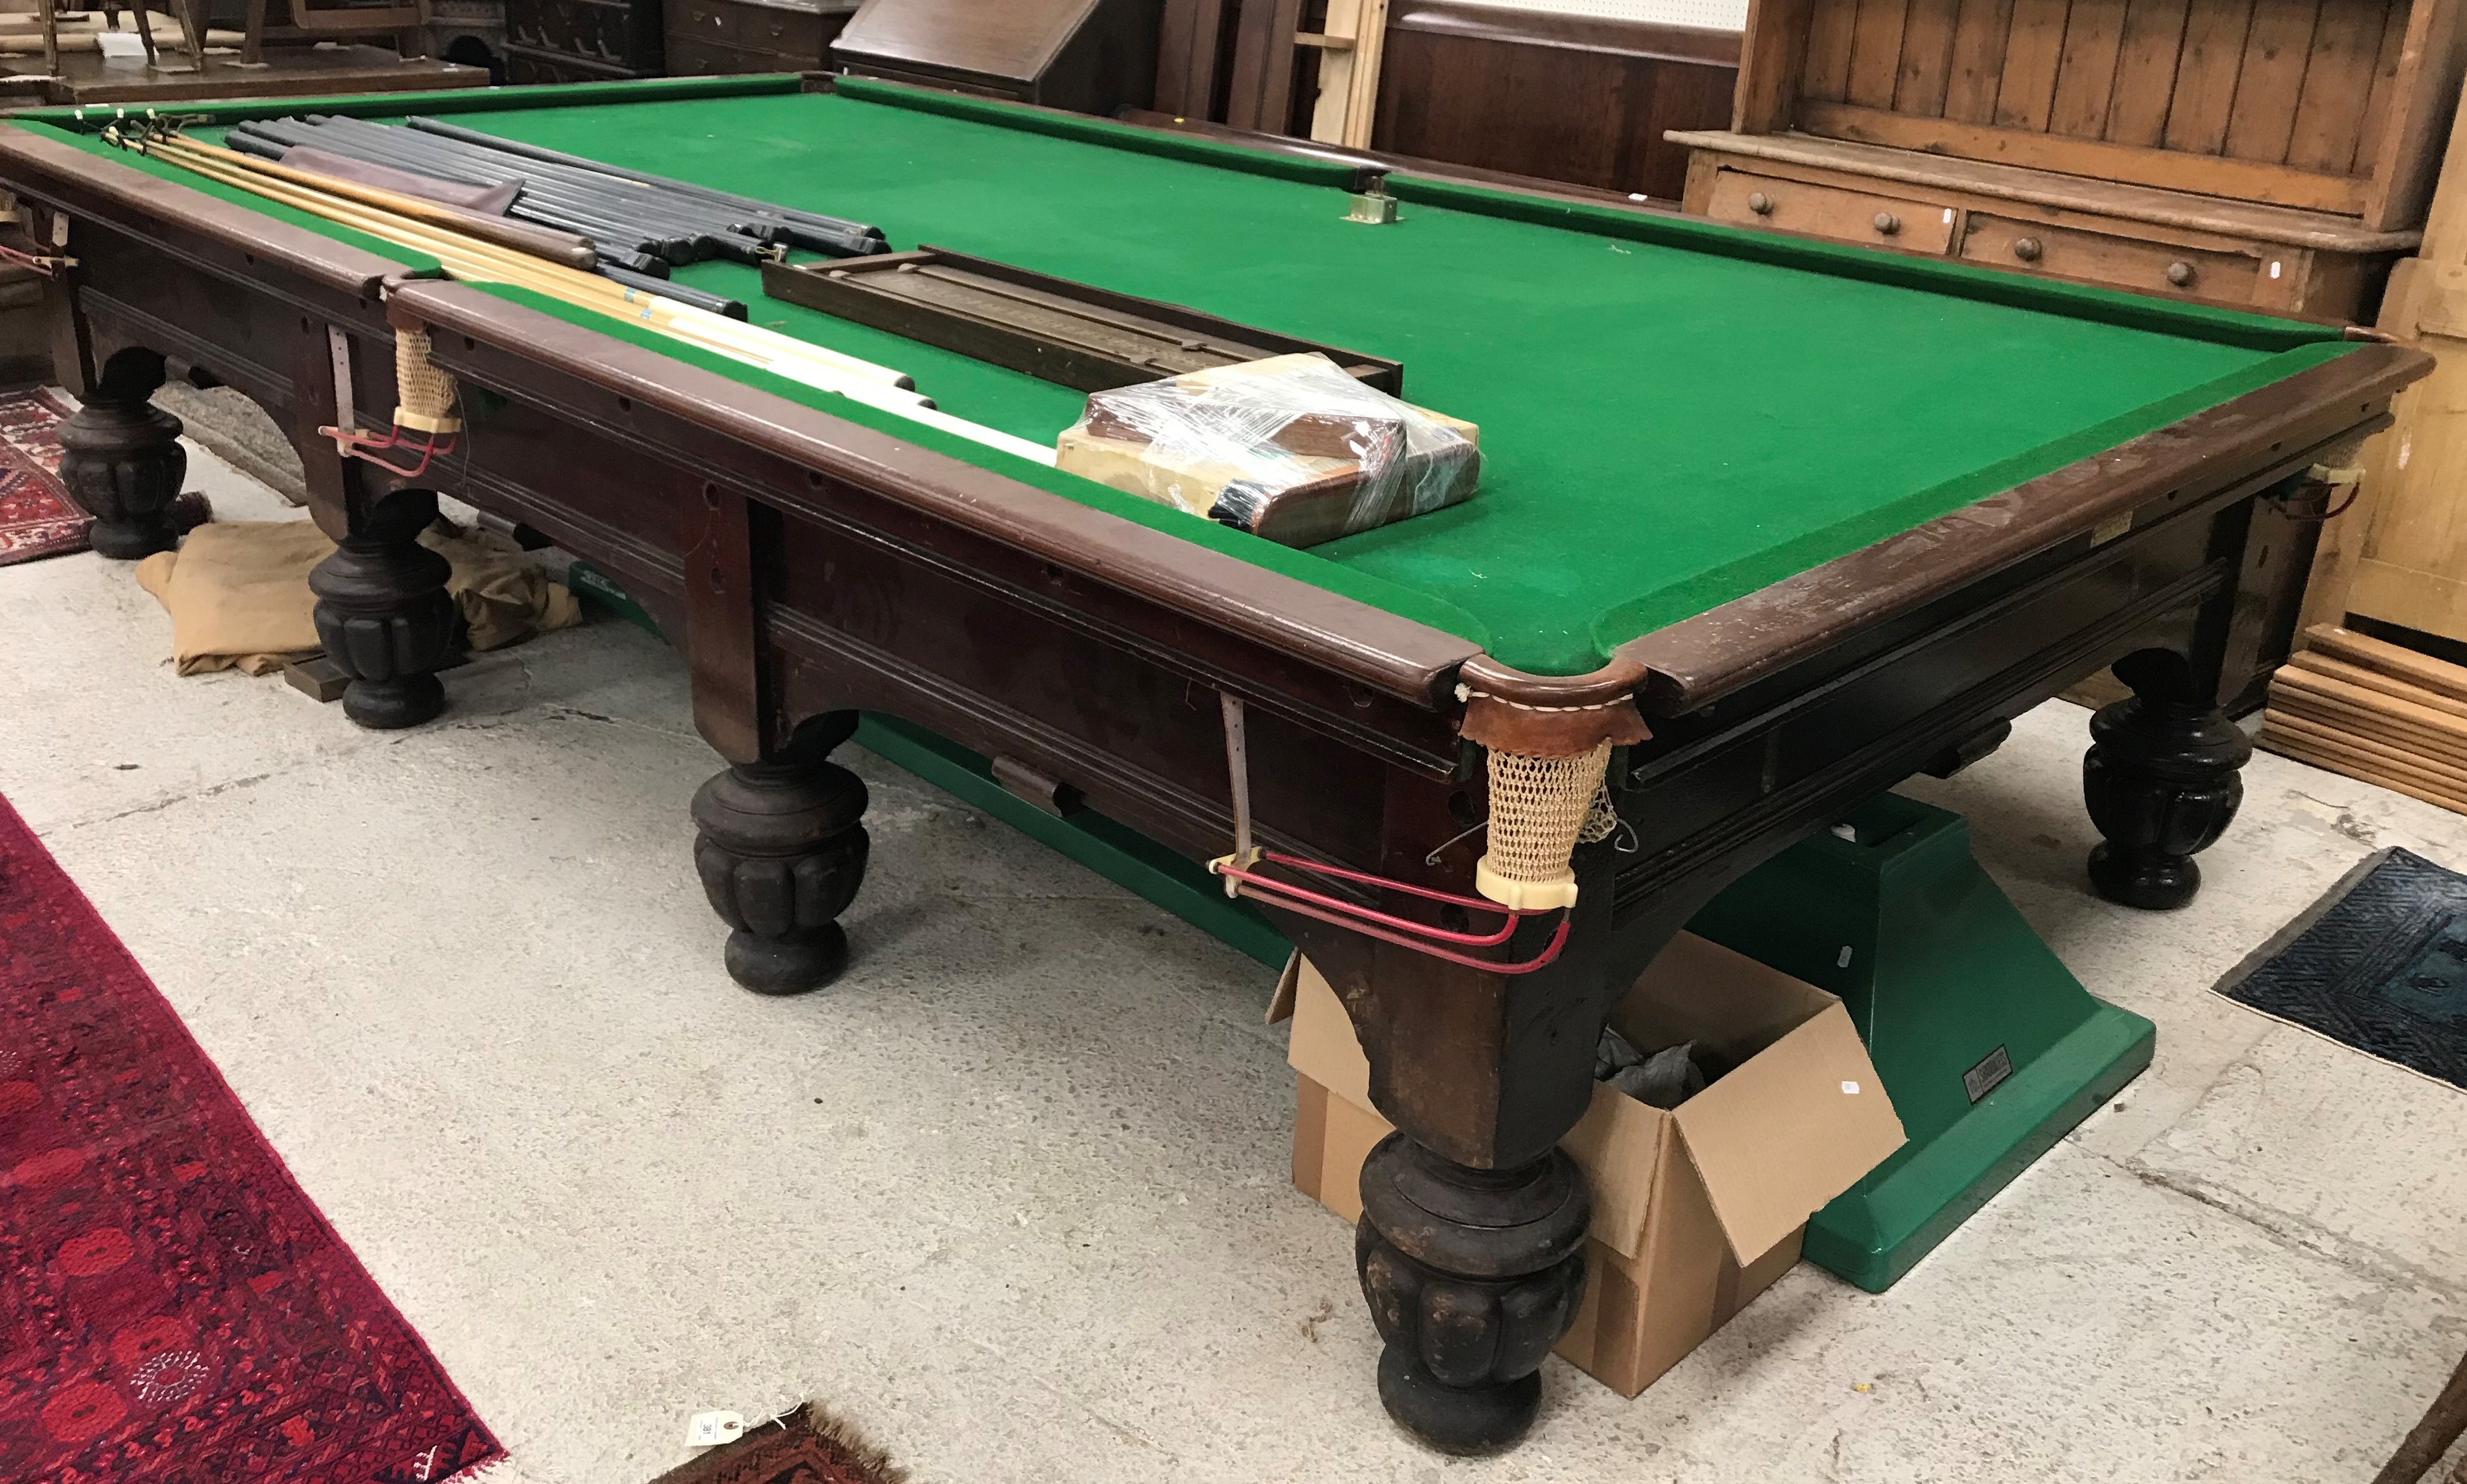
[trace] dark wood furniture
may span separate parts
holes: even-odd
[[[505,67],[509,83],[546,83],[624,79],[663,75],[663,0],[506,0]]]
[[[1684,190],[1689,149],[1665,138],[1670,131],[1716,128],[1730,118],[1741,37],[1731,32],[1535,12],[1444,0],[1402,0],[1388,11],[1370,147],[1395,154],[1676,202]],[[1166,116],[1272,133],[1307,134],[1320,64],[1317,51],[1291,45],[1304,8],[1291,0],[1167,0],[1160,43],[1155,109]]]
[[[2414,247],[2466,62],[2456,0],[2158,0],[2129,7],[2110,0],[1756,0],[1751,11],[1731,128],[1672,135],[1693,149],[1686,208],[1724,220],[1895,245],[2059,277],[2251,304],[2275,311],[2368,320],[2391,259]]]
[[[1161,0],[867,0],[830,47],[834,61],[851,72],[1092,114],[1108,114],[1126,106],[1146,106],[1153,97]]]
[[[823,70],[828,63],[828,49],[858,9],[859,0],[667,0],[667,69],[672,77]]]
[[[242,60],[251,66],[262,62],[267,46],[317,46],[354,38],[390,37],[400,55],[408,57],[421,55],[431,18],[427,0],[404,0],[400,3],[323,5],[314,0],[283,0],[279,11],[271,0],[247,0],[243,24]]]
[[[1705,128],[1727,119],[1736,79],[1740,39],[1736,33],[1534,13],[1436,0],[1420,0],[1392,10],[1381,76],[1373,146],[1397,152],[1671,200],[1681,198],[1689,151],[1664,138],[1670,131]]]
[[[2140,907],[2181,906],[2198,885],[2191,859],[2229,823],[2249,746],[2217,707],[2278,659],[2287,635],[2270,596],[2309,540],[2310,466],[2342,460],[2429,361],[2405,348],[2308,339],[2304,369],[1616,645],[1593,673],[1550,676],[1511,669],[1472,641],[1207,542],[1037,487],[1016,464],[982,464],[803,404],[469,285],[404,278],[404,264],[165,180],[29,125],[0,125],[0,184],[22,202],[20,252],[66,243],[60,370],[84,400],[64,478],[139,548],[170,540],[164,506],[178,487],[176,424],[147,405],[170,365],[236,386],[269,408],[301,450],[313,516],[341,545],[316,577],[322,633],[355,676],[346,708],[372,724],[413,724],[438,712],[452,619],[436,563],[414,542],[442,491],[540,532],[613,573],[652,611],[690,663],[696,726],[729,765],[694,799],[695,859],[740,983],[777,993],[827,981],[847,960],[839,926],[866,865],[863,784],[826,758],[867,708],[931,728],[1198,859],[1224,852],[1233,827],[1222,697],[1245,708],[1251,799],[1264,841],[1300,856],[1461,891],[1488,803],[1470,717],[1523,713],[1534,728],[1610,726],[1628,739],[1607,776],[1624,829],[1575,856],[1579,891],[1561,956],[1529,975],[1501,971],[1537,953],[1553,925],[1528,921],[1496,967],[1449,964],[1285,911],[1277,917],[1345,998],[1369,1060],[1374,1102],[1400,1130],[1366,1166],[1359,1268],[1386,1349],[1381,1394],[1397,1418],[1443,1447],[1495,1446],[1522,1432],[1539,1405],[1538,1365],[1573,1318],[1590,1198],[1557,1143],[1586,1108],[1596,1035],[1611,1002],[1708,899],[1763,860],[1916,771],[1952,771],[1991,749],[2012,716],[2111,662],[2135,694],[2099,713],[2085,771],[2100,890]],[[1972,315],[2020,304],[2007,327],[2134,307],[1704,226],[1391,176],[1438,225],[1441,199],[1540,250],[1585,230],[1659,254],[1728,259],[1720,282],[1768,271],[1865,299],[1881,272]],[[397,332],[418,328],[464,392],[472,436],[416,482],[341,457],[320,426],[385,426]],[[1344,170],[1293,179],[1310,162],[1040,113],[1016,127],[1081,148],[1179,153],[1190,191],[1226,170],[1339,230]],[[667,103],[645,103],[644,138],[671,126]],[[2274,345],[2297,328],[2243,324]]]
[[[205,73],[158,71],[87,52],[63,52],[56,76],[44,78],[0,72],[0,105],[140,105],[231,98],[318,97],[487,86],[488,71],[426,57],[405,57],[378,46],[351,45],[311,48],[281,48],[269,53],[263,66],[244,69],[212,58]]]
[[[184,71],[203,75],[208,65],[205,36],[208,28],[207,0],[137,0],[131,8],[145,63],[149,72],[160,66],[160,50],[151,18],[157,4],[175,21],[188,57]],[[59,9],[53,0],[36,0],[37,23],[43,44],[44,73],[56,76],[60,70]],[[119,6],[107,3],[104,17],[107,30],[118,30]],[[245,59],[255,63],[259,58],[254,49],[246,51]]]

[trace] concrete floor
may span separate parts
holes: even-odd
[[[859,964],[828,993],[774,1002],[734,988],[689,862],[688,797],[716,764],[690,729],[685,675],[658,641],[606,621],[482,659],[449,676],[450,715],[410,734],[367,734],[273,679],[171,676],[166,619],[121,568],[85,554],[0,572],[0,783],[183,1014],[303,1181],[506,1442],[516,1484],[623,1484],[680,1462],[688,1414],[827,1400],[935,1484],[1008,1480],[2365,1480],[2467,1347],[2467,1096],[2252,1015],[2207,992],[2214,978],[2379,844],[2467,866],[2467,819],[2266,755],[2196,905],[2176,916],[2137,915],[2086,895],[2079,865],[2094,838],[2076,798],[2084,713],[2058,702],[2023,718],[2009,746],[1958,780],[1915,791],[1971,815],[1981,857],[2085,982],[2161,1025],[2156,1067],[1886,1295],[1865,1295],[1804,1265],[1654,1389],[1627,1403],[1554,1360],[1544,1416],[1521,1451],[1478,1462],[1426,1453],[1388,1426],[1370,1387],[1375,1338],[1353,1288],[1350,1232],[1286,1183],[1292,1084],[1279,1032],[1260,1026],[1269,972],[883,763],[853,757],[873,787],[871,879],[849,920]],[[202,454],[193,465],[228,518],[297,515]]]

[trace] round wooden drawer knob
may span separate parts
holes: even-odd
[[[1872,226],[1879,235],[1891,236],[1898,234],[1901,224],[1899,218],[1894,214],[1888,213],[1878,213],[1872,219]]]
[[[2164,275],[2170,284],[2179,288],[2190,285],[2196,280],[2197,270],[2190,261],[2180,260],[2170,264]]]
[[[1776,204],[1771,196],[1759,191],[1751,193],[1747,199],[1747,204],[1751,212],[1759,215],[1769,215],[1774,212]]]
[[[2042,244],[2034,237],[2024,236],[2015,239],[2012,244],[2013,255],[2019,259],[2027,262],[2036,262],[2041,259],[2043,251]]]

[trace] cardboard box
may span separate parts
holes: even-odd
[[[1693,1040],[1734,1068],[1673,1112],[1656,1109],[1597,1085],[1589,1111],[1561,1145],[1587,1176],[1595,1197],[1588,1289],[1576,1321],[1557,1353],[1629,1397],[1661,1376],[1795,1263],[1805,1220],[1902,1145],[1904,1131],[1839,1000],[1805,983],[1693,935],[1683,934],[1658,957],[1613,1013],[1612,1026],[1645,1050]],[[1392,1127],[1369,1107],[1367,1062],[1335,992],[1304,962],[1292,985],[1293,1028],[1289,1060],[1300,1075],[1293,1174],[1295,1185],[1349,1221],[1360,1217],[1359,1174],[1364,1158]]]

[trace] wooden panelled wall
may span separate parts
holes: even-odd
[[[1688,150],[1664,140],[1664,131],[1717,127],[1729,119],[1738,56],[1737,34],[1551,15],[1430,1],[1392,9],[1372,146],[1388,151],[1676,200],[1685,186]]]
[[[1441,0],[1394,0],[1389,11],[1372,147],[1387,152],[1676,200],[1684,188],[1688,151],[1664,140],[1666,130],[1718,127],[1730,118],[1740,39],[1732,33],[1545,14]],[[1324,22],[1324,0],[1166,0],[1155,106],[1166,113],[1279,133],[1307,134],[1320,53],[1291,43],[1295,31],[1316,31]]]
[[[2429,126],[2412,96],[2424,61],[2453,47],[2451,7],[2400,0],[1805,0],[1805,47],[1790,125],[1813,134],[2365,217],[2383,226],[2421,209],[2424,183],[2390,180],[2390,166]]]

